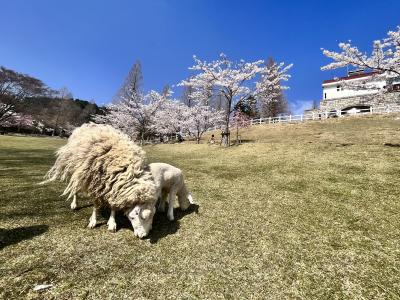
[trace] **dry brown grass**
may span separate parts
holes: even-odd
[[[156,215],[154,229],[149,239],[142,241],[135,238],[129,226],[120,219],[122,227],[116,234],[108,233],[104,224],[91,231],[85,228],[90,214],[90,206],[74,212],[69,210],[69,204],[57,196],[62,192],[63,185],[35,186],[54,160],[52,152],[63,143],[58,140],[30,138],[0,137],[0,191],[1,219],[0,298],[55,299],[205,299],[248,299],[252,298],[265,299],[297,298],[308,299],[400,299],[400,232],[399,203],[400,189],[399,167],[400,120],[395,116],[380,117],[354,118],[316,123],[253,127],[241,134],[243,139],[258,141],[224,149],[217,146],[189,144],[148,146],[146,150],[151,162],[162,161],[182,168],[194,197],[200,207],[197,215],[193,210],[186,214],[178,211],[178,221],[170,223],[164,215]],[[40,283],[53,283],[54,287],[42,293],[32,292],[32,286]]]

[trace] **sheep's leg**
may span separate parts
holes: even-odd
[[[174,207],[174,203],[176,196],[176,191],[175,189],[171,189],[168,198],[168,209],[167,216],[170,221],[173,221],[174,219],[174,215],[173,211]]]
[[[178,193],[178,200],[181,210],[185,210],[189,207],[193,200],[191,196],[188,192],[186,187],[184,183],[183,185],[179,192]]]
[[[91,216],[89,220],[88,228],[94,228],[96,226],[97,222],[97,216],[98,208],[94,207],[93,206],[93,211]]]
[[[167,194],[166,192],[162,192],[160,198],[159,197],[160,203],[159,201],[158,211],[163,212],[165,212],[166,208],[165,207],[167,200]]]
[[[115,210],[111,210],[111,212],[110,217],[107,223],[108,227],[108,230],[112,232],[116,232],[117,226],[115,219]]]
[[[190,204],[195,204],[195,203],[191,194],[192,193],[188,193],[188,195],[187,199],[188,199]]]
[[[163,212],[165,212],[165,202],[163,198],[160,198],[159,206],[158,207],[158,211]]]
[[[75,210],[77,207],[77,203],[76,194],[74,194],[73,199],[70,206],[72,210]]]

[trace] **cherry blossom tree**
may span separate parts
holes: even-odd
[[[20,132],[22,128],[23,129],[32,131],[32,129],[36,129],[35,122],[35,121],[31,115],[27,114],[20,113],[16,113],[11,117],[13,118],[8,118],[4,123],[3,121],[2,127],[6,128],[9,127],[17,128],[18,132]]]
[[[239,134],[239,129],[242,128],[246,128],[250,126],[250,119],[246,114],[241,111],[235,111],[231,121],[232,126],[235,128],[236,132],[236,144],[238,144],[240,143]]]
[[[164,135],[175,134],[181,131],[183,124],[184,124],[188,107],[185,105],[175,100],[166,100],[163,104],[161,108],[156,112],[155,121],[155,125],[156,131],[160,134]]]
[[[203,134],[210,129],[220,125],[224,119],[224,115],[221,111],[217,111],[208,106],[200,105],[196,105],[191,107],[186,107],[185,118],[184,122],[182,124],[182,130],[190,135],[195,137],[198,144],[200,143],[200,140]]]
[[[229,127],[230,117],[236,103],[251,96],[255,97],[259,94],[265,94],[271,89],[271,85],[276,85],[286,78],[286,73],[291,66],[290,65],[283,69],[283,64],[279,64],[277,68],[273,70],[267,67],[262,59],[254,62],[246,62],[243,60],[236,62],[231,61],[222,53],[219,59],[211,62],[202,61],[194,56],[195,65],[188,69],[195,71],[196,75],[180,82],[179,86],[190,86],[194,89],[193,96],[198,97],[197,101],[204,105],[208,103],[212,95],[222,95],[225,99],[226,106],[224,109],[225,113],[224,128],[223,136],[225,137],[223,142],[225,146],[229,146],[229,138],[230,134]],[[270,72],[276,72],[278,71],[276,80],[270,80]],[[256,85],[254,81],[258,75],[261,79]]]
[[[0,102],[0,125],[6,127],[6,125],[15,114],[15,105],[12,103],[4,103]]]
[[[371,54],[367,54],[358,49],[358,47],[352,45],[350,41],[346,43],[339,43],[340,52],[330,51],[322,48],[323,54],[334,61],[320,69],[325,70],[331,70],[350,66],[359,69],[367,69],[372,71],[375,74],[369,78],[367,82],[352,84],[347,83],[348,87],[356,89],[374,89],[378,88],[372,82],[376,80],[376,77],[384,77],[388,82],[387,88],[390,88],[390,80],[391,78],[400,76],[400,26],[398,26],[397,30],[388,32],[386,38],[374,41]]]
[[[130,93],[129,98],[123,97],[120,102],[106,106],[108,113],[105,115],[97,115],[93,118],[95,122],[109,124],[118,129],[124,132],[136,140],[140,140],[141,144],[143,144],[145,138],[151,134],[156,128],[156,118],[158,110],[160,110],[166,100],[164,96],[154,91],[152,91],[145,95],[134,93]]]

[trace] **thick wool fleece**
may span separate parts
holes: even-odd
[[[108,125],[86,124],[74,130],[66,145],[60,148],[56,154],[57,158],[54,165],[47,174],[48,181],[60,180],[69,182],[64,194],[69,194],[69,197],[79,192],[87,194],[97,206],[107,205],[112,209],[119,210],[129,208],[137,204],[156,203],[156,191],[152,176],[146,164],[145,153],[141,148],[133,143],[128,136]]]

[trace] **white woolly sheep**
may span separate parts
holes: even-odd
[[[174,202],[177,195],[179,204],[179,205],[182,210],[186,210],[193,202],[192,196],[188,191],[186,187],[183,174],[180,169],[168,164],[164,163],[150,163],[149,166],[151,172],[156,186],[157,197],[159,200],[159,211],[165,211],[165,205],[168,201],[168,209],[167,216],[170,221],[174,220],[174,216],[173,212]]]
[[[108,224],[109,231],[116,231],[115,213],[118,209],[124,211],[132,223],[135,235],[141,238],[147,235],[151,229],[153,217],[155,212],[156,192],[154,181],[145,160],[145,152],[131,141],[126,135],[108,125],[86,124],[74,130],[66,145],[60,148],[56,153],[57,157],[55,164],[45,176],[49,179],[44,182],[58,180],[69,181],[63,195],[69,194],[68,198],[73,197],[79,192],[86,194],[93,202],[94,206],[92,215],[89,220],[88,228],[96,227],[98,210],[102,206],[108,206],[111,210],[111,215]],[[75,197],[71,207],[77,204]]]
[[[178,196],[178,202],[181,209],[186,210],[190,205],[194,203],[192,196],[188,191],[185,183],[183,174],[181,170],[171,165],[164,163],[150,163],[149,167],[155,183],[156,189],[156,197],[159,201],[159,210],[165,212],[165,205],[168,201],[168,211],[167,216],[170,221],[174,220],[173,209],[176,196]],[[137,222],[138,215],[138,211],[133,210],[130,217]],[[75,209],[77,205],[75,194],[70,208]],[[152,220],[142,221],[147,227]],[[109,222],[113,222],[113,214],[110,218]]]

